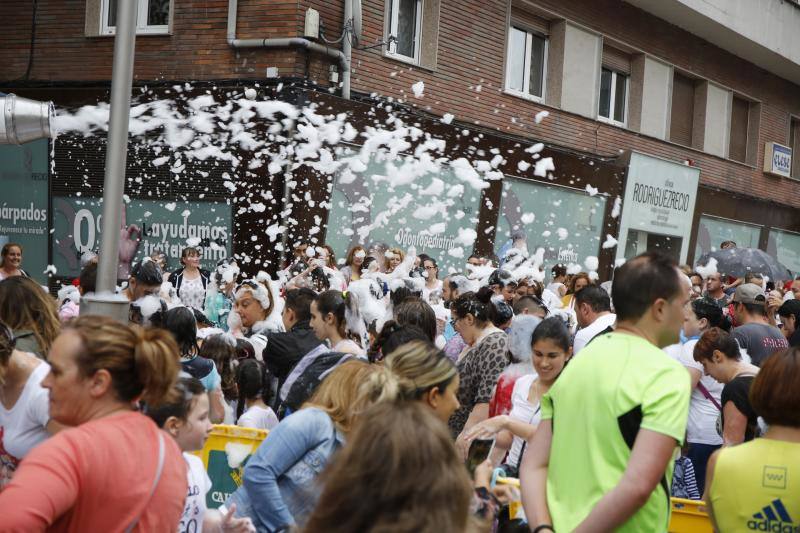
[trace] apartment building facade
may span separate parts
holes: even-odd
[[[546,246],[546,262],[581,262],[585,256],[599,256],[601,277],[607,275],[615,260],[657,247],[685,262],[692,262],[727,239],[772,252],[793,271],[800,271],[800,156],[791,157],[792,148],[800,149],[800,31],[800,6],[784,0],[665,0],[574,0],[365,0],[360,3],[360,31],[348,65],[340,55],[344,2],[340,0],[140,0],[134,77],[137,88],[159,91],[185,80],[221,96],[257,86],[261,97],[313,103],[335,112],[347,112],[359,129],[376,123],[388,108],[446,140],[450,158],[490,159],[502,178],[461,206],[477,231],[476,249],[483,253],[496,252],[514,228],[527,232],[529,247]],[[107,99],[111,68],[116,0],[10,2],[0,4],[0,15],[11,21],[9,33],[0,38],[0,89],[72,107]],[[212,165],[203,170],[207,177],[171,186],[169,172],[146,163],[158,154],[143,154],[129,163],[141,212],[152,212],[160,202],[186,201],[188,211],[215,211],[216,220],[198,222],[205,233],[230,236],[226,251],[264,257],[253,268],[280,261],[274,247],[253,248],[253,230],[287,213],[276,205],[259,214],[249,212],[239,191],[233,197],[221,186],[225,169]],[[301,167],[290,177],[259,172],[238,179],[289,201],[313,199],[291,218],[298,222],[288,240],[307,237],[313,225],[328,229],[320,236],[340,249],[352,243],[354,233],[338,230],[358,223],[348,206],[375,192]],[[102,141],[56,142],[52,156],[42,147],[33,158],[53,167],[45,200],[51,204],[50,227],[58,237],[73,237],[76,213],[88,210],[74,195],[96,195],[102,176]],[[411,222],[369,237],[401,245],[420,242],[447,258],[448,239],[423,239]],[[539,155],[553,158],[555,170],[537,176],[529,148],[538,143],[546,145]],[[66,238],[50,238],[48,264],[75,251]],[[351,99],[341,99],[341,79],[349,66]],[[373,216],[387,208],[388,196],[371,197]],[[411,86],[424,82],[424,96],[416,97]],[[451,171],[439,175],[446,184],[456,183]],[[300,185],[287,196],[286,180]]]

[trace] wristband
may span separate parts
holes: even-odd
[[[532,533],[538,533],[545,530],[553,532],[555,531],[551,525],[547,524],[541,524],[532,530]]]

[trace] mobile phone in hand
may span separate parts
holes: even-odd
[[[489,456],[495,444],[495,439],[475,439],[471,444],[468,453],[466,464],[470,475],[474,474],[476,467],[485,461]]]

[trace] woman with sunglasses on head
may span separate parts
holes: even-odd
[[[364,348],[350,338],[350,336],[357,335],[363,339],[363,332],[357,329],[366,330],[365,326],[362,322],[355,297],[353,293],[329,290],[318,295],[311,305],[311,319],[310,324],[318,340],[329,342],[332,351],[351,354],[361,357],[366,355]]]
[[[60,427],[49,415],[49,394],[40,384],[50,370],[50,366],[32,354],[15,349],[16,340],[10,328],[0,322],[0,492],[11,479],[20,462],[32,449]]]
[[[476,424],[488,418],[490,400],[501,372],[509,364],[508,351],[508,338],[506,333],[494,326],[493,321],[496,316],[496,307],[491,301],[494,291],[488,287],[483,287],[476,293],[469,292],[459,296],[451,308],[455,328],[469,347],[458,359],[457,366],[461,383],[458,396],[461,406],[450,419],[449,424],[454,437],[459,436]],[[462,448],[465,458],[467,450]]]
[[[48,352],[61,329],[56,303],[45,290],[32,279],[20,276],[17,276],[0,281],[0,321],[6,324],[15,334],[17,350],[31,353],[42,359],[46,358]]]

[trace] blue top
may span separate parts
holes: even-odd
[[[302,409],[283,419],[269,434],[248,461],[244,471],[243,484],[227,499],[226,506],[236,505],[236,515],[240,517],[249,516],[258,532],[276,532],[294,525],[309,516],[319,496],[320,490],[315,485],[315,480],[327,464],[330,457],[343,443],[343,437],[327,413],[318,408],[311,407]]]

